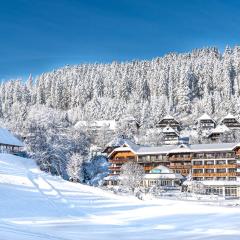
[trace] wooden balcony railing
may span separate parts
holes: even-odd
[[[169,157],[169,161],[191,161],[192,159],[192,157]]]
[[[119,176],[119,173],[115,174],[116,173],[110,173],[107,175],[112,176]]]
[[[130,160],[128,159],[123,158],[119,159],[109,159],[109,162],[114,163],[124,163]]]
[[[236,157],[236,155],[234,154],[230,155],[215,155],[209,156],[205,155],[201,156],[194,156],[193,154],[192,159],[235,159]]]
[[[117,167],[109,166],[109,170],[120,170],[121,167],[119,166]]]
[[[217,164],[213,165],[192,165],[192,169],[204,169],[202,168],[206,169],[219,168],[221,169],[222,168],[235,168],[237,167],[236,164]]]
[[[145,163],[150,162],[148,163],[153,162],[160,162],[158,163],[164,162],[168,162],[168,158],[160,158],[162,159],[157,158],[153,159],[146,159],[138,158],[137,162],[141,163]]]
[[[237,176],[237,173],[235,172],[227,172],[225,173],[192,173],[192,177],[228,177],[228,176],[232,177]]]
[[[172,169],[191,169],[192,166],[190,165],[170,165],[169,168]]]

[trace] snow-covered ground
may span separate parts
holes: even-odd
[[[67,182],[57,177],[50,176],[38,170],[38,169],[32,160],[4,154],[0,154],[0,240],[36,240],[40,239],[51,240],[66,240],[79,239],[83,240],[98,239],[124,239],[128,240],[175,239],[240,239],[240,207],[226,207],[206,205],[202,203],[170,200],[151,200],[141,201],[131,197],[118,196],[93,187]]]

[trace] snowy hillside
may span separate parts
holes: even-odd
[[[70,183],[59,178],[48,175],[40,171],[32,160],[18,157],[6,154],[0,154],[0,239],[3,240],[9,239],[14,240],[34,240],[38,239],[51,240],[66,240],[79,239],[83,240],[100,239],[106,240],[115,238],[128,240],[135,239],[139,240],[164,239],[239,239],[240,235],[240,208],[236,207],[219,207],[209,206],[198,203],[168,200],[151,200],[141,201],[131,197],[125,197],[117,196],[99,189],[79,184]]]
[[[63,111],[69,111],[69,117],[71,121],[84,120],[121,119],[128,114],[133,115],[142,125],[153,125],[169,111],[180,119],[186,118],[186,122],[196,119],[201,113],[206,112],[218,119],[230,112],[239,115],[240,81],[240,47],[236,45],[233,49],[227,48],[222,55],[217,48],[198,49],[188,53],[180,54],[172,53],[165,56],[148,61],[115,62],[108,64],[84,64],[73,66],[67,66],[42,75],[36,78],[36,83],[30,78],[28,82],[14,81],[5,82],[0,87],[0,118],[10,120],[19,119],[24,120],[30,109],[40,104],[45,106]]]

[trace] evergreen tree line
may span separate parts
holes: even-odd
[[[26,82],[15,80],[4,82],[0,85],[0,117],[9,121],[25,120],[30,108],[37,105],[44,105],[50,108],[57,109],[67,113],[70,121],[75,122],[79,120],[121,119],[125,115],[132,115],[143,125],[154,125],[165,113],[170,113],[189,123],[202,113],[206,112],[216,118],[220,118],[228,112],[235,114],[240,114],[240,47],[227,48],[222,55],[216,48],[210,48],[195,50],[189,53],[179,54],[174,53],[148,61],[114,62],[110,64],[83,64],[75,66],[69,66],[41,75],[34,80],[30,79]]]

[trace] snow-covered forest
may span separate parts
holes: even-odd
[[[109,64],[84,64],[73,66],[69,66],[40,75],[34,79],[30,77],[28,81],[12,80],[2,82],[0,86],[0,124],[7,127],[24,139],[30,153],[39,161],[43,161],[42,165],[46,170],[50,161],[58,164],[54,171],[61,172],[62,167],[66,173],[67,161],[76,153],[86,156],[91,143],[96,142],[103,146],[112,136],[97,136],[97,140],[84,130],[75,131],[74,125],[79,120],[106,120],[113,119],[118,120],[130,115],[138,121],[143,129],[154,126],[166,113],[170,113],[183,121],[183,124],[189,125],[205,111],[217,120],[231,111],[235,115],[240,115],[240,47],[231,48],[227,47],[222,55],[217,48],[209,48],[194,50],[189,53],[180,54],[172,53],[160,58],[156,58],[150,61],[113,62]]]
[[[215,48],[210,48],[195,50],[189,53],[181,54],[172,53],[160,58],[156,58],[150,61],[114,62],[110,64],[83,64],[75,66],[69,66],[43,74],[34,80],[30,79],[26,82],[15,80],[2,83],[0,87],[0,116],[8,121],[24,120],[32,106],[41,105],[67,112],[69,120],[73,122],[78,120],[115,119],[121,118],[126,114],[131,114],[143,124],[153,124],[167,112],[182,118],[186,116],[186,120],[194,119],[191,115],[198,116],[202,112],[206,112],[218,118],[228,112],[240,114],[240,47],[231,48],[227,47],[223,55]]]

